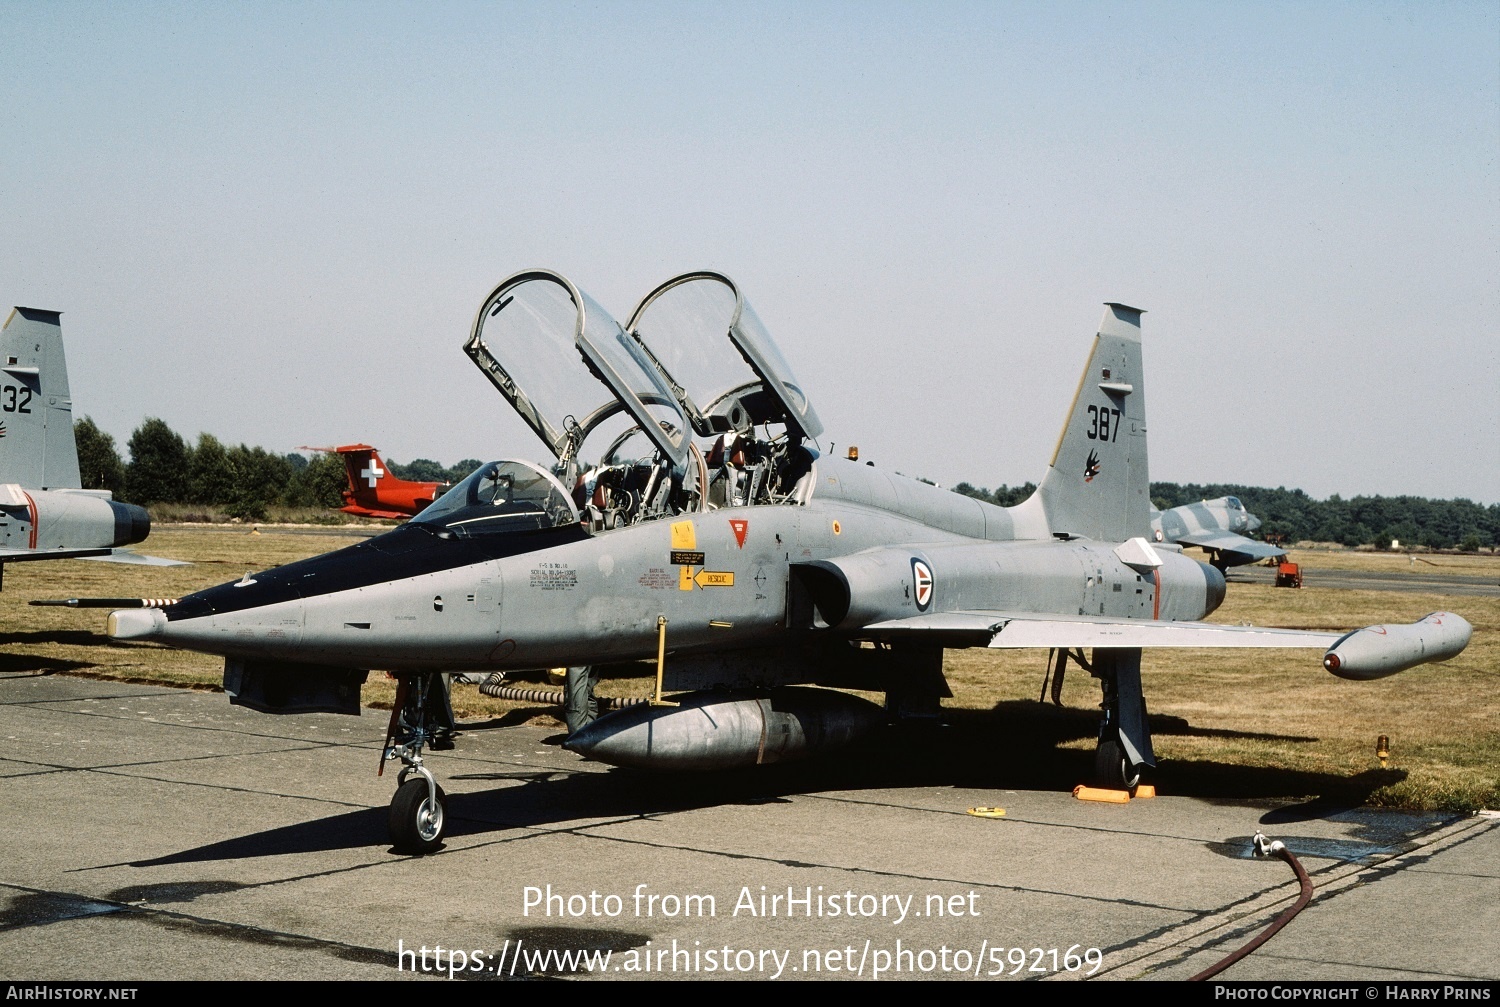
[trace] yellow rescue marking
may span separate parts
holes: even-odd
[[[696,575],[695,580],[699,587],[734,587],[735,574],[729,571],[719,572],[703,570]]]
[[[671,523],[671,548],[675,550],[696,550],[695,526],[692,520]]]
[[[683,591],[693,590],[695,586],[699,588],[714,587],[733,587],[735,580],[735,572],[727,571],[717,571],[699,570],[695,572],[692,566],[679,566],[679,589]]]
[[[992,807],[972,807],[968,809],[967,813],[972,816],[987,818],[993,818],[1004,817],[1006,813],[1004,808]]]

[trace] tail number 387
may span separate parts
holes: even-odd
[[[1090,418],[1090,427],[1087,433],[1089,439],[1108,442],[1114,442],[1117,438],[1119,430],[1121,413],[1119,409],[1090,405],[1086,408]]]

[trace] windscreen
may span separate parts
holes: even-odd
[[[521,461],[496,461],[483,465],[414,518],[411,523],[444,528],[459,538],[540,530],[578,523],[579,516],[571,501],[555,478],[540,468]]]

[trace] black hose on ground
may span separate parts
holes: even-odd
[[[1246,944],[1215,964],[1191,977],[1188,981],[1204,981],[1216,975],[1255,951],[1281,929],[1309,903],[1314,893],[1314,889],[1309,877],[1299,861],[1281,841],[1268,842],[1263,834],[1257,833],[1254,839],[1257,853],[1264,855],[1274,853],[1291,865],[1300,884],[1300,894],[1295,903],[1276,918],[1267,928]]]

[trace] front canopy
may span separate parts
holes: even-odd
[[[568,495],[554,476],[533,464],[522,461],[498,461],[485,464],[452,488],[410,522],[440,528],[464,538],[477,536],[541,530],[578,524],[579,515]]]

